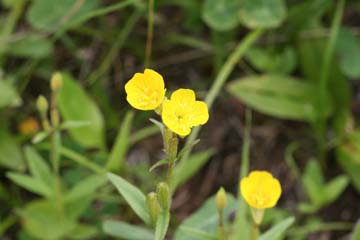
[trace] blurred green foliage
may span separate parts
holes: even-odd
[[[148,1],[136,0],[109,1],[91,0],[2,0],[0,16],[0,169],[0,236],[6,239],[107,239],[111,236],[123,239],[163,239],[167,228],[167,214],[162,215],[163,220],[155,232],[139,223],[138,215],[146,226],[149,222],[144,193],[152,190],[155,182],[162,177],[161,170],[147,171],[155,163],[148,159],[155,156],[143,152],[142,145],[150,137],[155,149],[160,130],[144,120],[150,115],[130,111],[124,99],[123,86],[128,77],[143,67],[145,56],[147,9]],[[175,0],[155,0],[155,35],[151,68],[162,68],[171,64],[182,69],[184,62],[192,68],[194,79],[175,81],[168,85],[191,85],[202,93],[211,106],[216,98],[225,100],[232,96],[245,106],[268,117],[305,123],[308,132],[305,139],[290,139],[302,146],[304,142],[314,142],[312,152],[297,166],[292,152],[289,166],[301,193],[292,209],[268,211],[266,218],[270,226],[258,239],[304,239],[312,233],[338,230],[350,232],[354,224],[334,219],[333,223],[324,221],[319,210],[331,211],[332,203],[340,202],[346,189],[360,192],[360,139],[358,113],[358,91],[360,75],[360,40],[357,27],[360,8],[359,1],[307,0],[303,1],[267,0]],[[202,206],[182,222],[175,221],[170,224],[170,234],[175,239],[217,239],[216,228],[218,219],[213,198],[209,197]],[[206,165],[219,150],[205,141],[199,143],[199,151],[190,154],[200,127],[189,138],[174,171],[174,181],[171,187],[175,192]],[[43,129],[29,135],[18,130],[18,125],[29,117],[38,115],[35,102],[39,94],[44,95],[50,103],[49,119],[53,109],[58,109],[62,122],[50,130]],[[49,82],[51,74],[60,69],[64,86],[56,95],[50,91]],[[225,216],[246,207],[242,200],[229,195],[229,202]],[[236,229],[227,218],[226,226],[232,230],[229,239],[237,239],[248,233]],[[234,223],[250,224],[245,209]],[[352,240],[357,240],[360,231],[358,223],[353,231]],[[203,56],[201,64],[190,62],[199,55]],[[242,158],[242,171],[247,172],[249,167]],[[190,54],[181,55],[182,49],[189,50]],[[335,174],[328,169],[341,167]],[[133,163],[134,156],[143,162]],[[210,114],[220,114],[214,108]],[[111,185],[106,176],[107,171],[110,180],[115,186]],[[161,62],[161,56],[170,57]],[[204,132],[215,130],[207,127]],[[40,116],[37,121],[42,125]]]

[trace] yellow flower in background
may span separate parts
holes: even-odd
[[[205,124],[208,120],[209,116],[208,112],[208,108],[205,102],[201,101],[196,101],[196,99],[194,91],[189,89],[179,89],[172,93],[170,100],[168,99],[165,100],[162,107],[162,118],[163,122],[170,130],[179,135],[183,137],[187,135],[191,132],[191,128],[196,126]]]
[[[164,98],[166,89],[165,90],[163,77],[155,71],[150,69],[145,69],[144,73],[137,73],[127,82],[125,86],[125,90],[127,95],[127,100],[131,106],[137,109],[142,110],[154,110],[159,107],[162,103]]]
[[[242,195],[245,200],[250,206],[254,208],[259,209],[271,208],[275,206],[277,202],[280,197],[282,191],[281,186],[278,180],[272,176],[272,174],[266,171],[252,171],[249,176],[242,179],[240,185],[240,190]]]
[[[32,117],[30,117],[28,118],[19,124],[18,128],[20,133],[24,134],[25,135],[33,135],[38,132],[40,128],[39,123],[36,118]]]

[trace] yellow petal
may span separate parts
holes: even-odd
[[[190,126],[183,121],[183,119],[179,119],[178,108],[177,110],[178,107],[176,103],[169,100],[165,100],[162,107],[162,119],[164,124],[172,131],[177,134],[181,136],[187,136],[191,131],[191,130]]]
[[[265,208],[270,208],[275,206],[281,194],[281,186],[278,180],[269,173],[265,171],[253,171],[248,176],[241,180],[240,186],[240,190],[245,200],[248,204],[254,208],[262,209]]]
[[[127,100],[131,106],[137,109],[142,110],[153,110],[159,107],[161,104],[165,95],[164,82],[162,76],[156,72],[147,68],[144,73],[137,73],[127,82],[125,86],[125,90],[127,94]]]
[[[171,101],[175,101],[181,104],[189,104],[193,102],[195,102],[195,94],[193,90],[189,89],[182,89],[182,88],[173,92],[171,96]]]
[[[193,117],[193,118],[191,121],[192,126],[196,126],[205,124],[208,121],[209,117],[208,108],[205,102],[200,101],[196,101],[193,105],[192,111]]]
[[[144,74],[147,77],[151,80],[154,87],[158,89],[163,89],[165,88],[164,83],[163,77],[158,73],[155,71],[151,69],[145,69]]]

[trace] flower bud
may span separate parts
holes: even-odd
[[[162,209],[164,209],[168,210],[170,207],[170,201],[171,203],[170,194],[169,186],[164,182],[162,182],[157,185],[157,195],[159,203]]]
[[[51,79],[50,86],[51,86],[51,90],[55,92],[59,91],[62,87],[63,84],[62,77],[61,73],[57,72],[55,73],[54,73]]]
[[[42,114],[46,114],[46,113],[48,110],[48,102],[44,96],[42,95],[40,95],[37,99],[36,104],[38,111]]]
[[[227,203],[227,198],[226,193],[223,187],[221,187],[218,191],[216,195],[216,205],[218,209],[218,210],[222,211],[225,207]]]
[[[157,199],[157,194],[154,192],[150,192],[147,196],[146,201],[149,213],[151,220],[151,222],[155,225],[160,211],[160,207],[159,203]]]

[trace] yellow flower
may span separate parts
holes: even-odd
[[[271,208],[275,206],[277,202],[280,197],[282,191],[281,186],[278,180],[272,176],[270,172],[264,171],[252,171],[249,175],[241,180],[240,187],[241,193],[245,200],[251,207],[259,209]]]
[[[125,90],[127,95],[127,100],[131,106],[137,109],[142,110],[154,110],[162,104],[165,94],[164,82],[163,78],[160,74],[153,70],[149,69],[145,69],[144,73],[137,73],[127,82],[125,86]]]
[[[206,103],[201,101],[196,101],[195,94],[193,90],[187,89],[179,89],[172,93],[170,100],[166,99],[163,104],[162,109],[162,118],[163,122],[169,129],[182,137],[188,135],[191,131],[192,127],[205,124],[208,120],[209,117],[208,110]]]
[[[39,131],[39,124],[36,118],[32,117],[27,118],[27,119],[20,123],[18,127],[20,132],[21,133],[25,135],[33,135]]]

